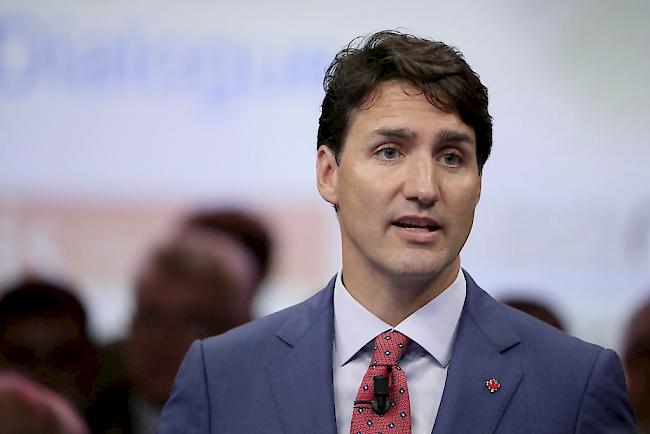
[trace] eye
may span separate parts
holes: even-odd
[[[401,156],[401,154],[399,150],[391,146],[386,146],[376,151],[375,155],[379,157],[380,159],[385,160],[392,160],[396,159]]]
[[[451,167],[455,167],[459,166],[462,162],[462,157],[459,155],[455,153],[446,153],[441,156],[441,159],[442,163],[446,165]]]

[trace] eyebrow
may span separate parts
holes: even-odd
[[[474,140],[467,133],[451,130],[444,129],[436,134],[435,139],[435,143],[464,143],[473,144]]]
[[[416,132],[408,128],[379,128],[373,131],[373,135],[388,137],[407,139],[411,139],[417,136]]]
[[[474,140],[466,133],[454,130],[444,129],[435,134],[434,143],[464,143],[473,144]],[[417,137],[417,133],[409,128],[379,128],[373,131],[373,135],[393,138],[412,139]]]

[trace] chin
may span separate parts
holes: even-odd
[[[408,280],[412,279],[414,280],[433,279],[448,270],[454,262],[453,258],[450,259],[433,255],[429,252],[425,254],[417,254],[410,253],[393,259],[390,264],[386,267],[388,272],[401,278]]]
[[[417,280],[434,278],[441,273],[445,269],[439,265],[441,264],[434,264],[421,261],[416,262],[403,262],[392,264],[388,267],[390,271],[389,272],[403,279],[413,279]]]

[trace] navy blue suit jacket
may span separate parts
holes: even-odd
[[[466,272],[467,294],[452,354],[442,400],[433,430],[434,434],[475,434],[492,433],[533,434],[611,434],[636,432],[620,362],[614,352],[569,336],[527,315],[497,302],[481,289]],[[332,363],[334,278],[325,288],[304,302],[221,335],[196,342],[192,345],[178,373],[171,396],[162,413],[158,434],[256,434],[336,434]],[[490,393],[484,383],[494,377],[502,386],[496,393]]]

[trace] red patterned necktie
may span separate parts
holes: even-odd
[[[409,338],[396,331],[389,331],[378,335],[374,340],[374,348],[371,363],[361,383],[354,405],[350,433],[355,434],[411,434],[411,427],[410,404],[406,376],[397,363],[410,344]],[[387,403],[384,408],[382,397],[386,379],[388,380],[388,390]]]

